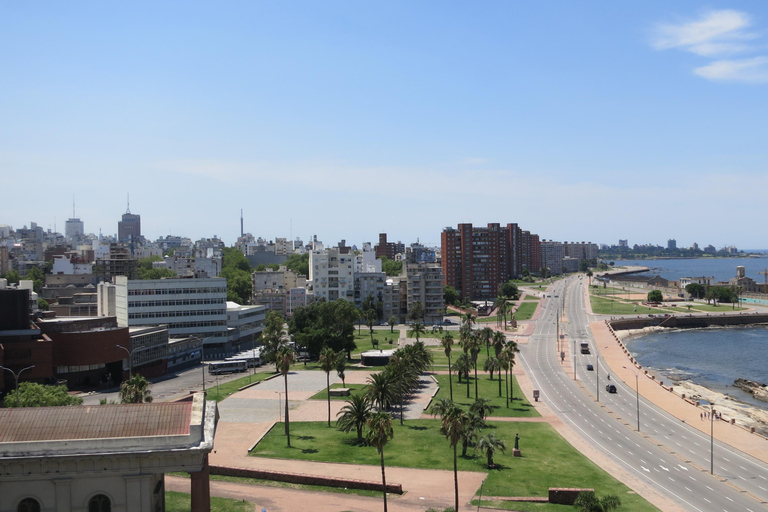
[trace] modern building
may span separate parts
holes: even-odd
[[[118,242],[126,243],[132,240],[139,240],[141,236],[141,220],[140,215],[131,213],[129,206],[126,213],[122,215],[122,220],[118,222]]]
[[[561,274],[563,271],[562,261],[565,256],[565,250],[563,244],[560,242],[543,240],[540,244],[541,252],[541,266],[548,268],[551,274]]]
[[[598,255],[598,245],[590,242],[567,242],[563,242],[565,257],[573,258],[579,260],[590,260],[597,259]]]
[[[241,351],[245,347],[249,347],[255,343],[260,336],[265,326],[265,320],[267,308],[262,305],[240,305],[234,302],[229,301],[226,303],[227,309],[227,333],[228,343],[226,348],[228,353]]]
[[[315,300],[323,299],[329,301],[344,299],[354,303],[354,280],[355,258],[353,254],[343,254],[335,248],[324,250],[314,250],[309,253],[309,276],[308,285],[313,291]]]
[[[189,472],[191,477],[191,511],[196,512],[210,512],[208,455],[212,450],[218,416],[216,402],[206,401],[203,393],[196,393],[190,401],[165,403],[0,409],[0,511],[53,511],[64,512],[87,511],[112,511],[153,512],[165,510],[164,474],[170,472]]]
[[[667,250],[676,250],[677,248],[675,239],[668,239],[667,244]]]
[[[405,252],[405,244],[399,241],[395,243],[387,241],[387,233],[379,233],[379,243],[374,248],[376,258],[380,258],[385,257],[391,260],[394,260],[397,254],[401,254]]]
[[[65,225],[65,236],[70,239],[76,239],[84,235],[84,223],[78,218],[71,218],[66,220]]]
[[[116,276],[113,283],[100,283],[98,287],[99,316],[106,315],[114,311],[119,326],[167,326],[170,337],[184,337],[195,336],[203,339],[207,360],[210,354],[223,354],[232,350],[228,346],[227,311],[226,301],[227,287],[225,278],[134,280],[130,280],[123,276]]]
[[[442,324],[445,306],[443,284],[444,277],[441,266],[435,263],[428,263],[421,261],[412,262],[406,261],[403,266],[403,279],[401,279],[400,288],[406,292],[406,308],[409,313],[413,310],[415,304],[419,302],[423,308],[424,314],[423,323],[428,324]]]

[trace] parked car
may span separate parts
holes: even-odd
[[[594,371],[594,368],[592,364],[587,364],[586,367],[587,370],[590,371]]]
[[[444,319],[443,323],[446,324],[450,324],[454,323],[449,319],[447,318],[445,319]]]
[[[617,391],[616,386],[612,384],[608,384],[607,386],[606,384],[606,391],[610,393],[616,393]]]

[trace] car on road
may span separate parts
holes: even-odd
[[[616,386],[612,384],[608,384],[607,386],[606,384],[606,391],[610,393],[617,393],[617,391]]]
[[[592,364],[587,364],[586,367],[587,370],[590,371],[594,371],[594,368]]]
[[[447,319],[444,319],[443,323],[447,325],[448,324],[452,324],[453,322],[449,319],[445,318]]]

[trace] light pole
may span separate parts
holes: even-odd
[[[279,405],[278,409],[279,415],[279,422],[282,422],[282,392],[280,391],[276,391],[277,394],[278,392],[279,398]]]
[[[18,392],[19,380],[20,375],[25,371],[31,369],[35,367],[35,365],[31,365],[22,369],[17,373],[8,367],[0,366],[0,369],[6,370],[13,374],[15,381],[15,389],[16,405],[18,408],[19,400],[19,396]]]
[[[133,353],[139,348],[137,347],[132,350],[130,350],[118,344],[118,345],[115,346],[123,350],[128,354],[129,368],[129,378],[132,378]]]
[[[710,455],[711,462],[711,466],[710,471],[713,476],[714,472],[714,439],[713,435],[714,417],[714,407],[716,400],[712,400],[714,401],[709,402],[710,408],[710,416],[711,430],[710,434],[711,446],[711,457]],[[725,398],[729,395],[724,393],[723,398]]]
[[[636,378],[636,404],[637,426],[637,431],[640,432],[640,419],[639,396],[639,386],[638,373],[625,366],[622,368],[628,369],[634,373]]]
[[[599,395],[600,391],[599,380],[599,355],[596,355],[595,367],[596,373],[596,391],[597,401],[599,404]]]

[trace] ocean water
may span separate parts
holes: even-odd
[[[768,384],[768,327],[732,327],[724,328],[690,329],[654,333],[626,342],[627,347],[640,364],[653,369],[666,379],[687,379],[719,392],[728,393],[738,399],[768,409],[768,403],[753,399],[750,395],[733,386],[733,381],[739,377]]]
[[[682,277],[698,277],[705,276],[710,277],[714,276],[716,281],[727,281],[736,276],[736,266],[745,266],[745,275],[760,283],[765,283],[765,276],[758,273],[768,268],[768,257],[756,257],[754,258],[711,258],[689,259],[651,260],[615,260],[616,266],[623,265],[633,265],[650,267],[651,271],[645,273],[650,277],[657,275],[670,280],[678,280]]]

